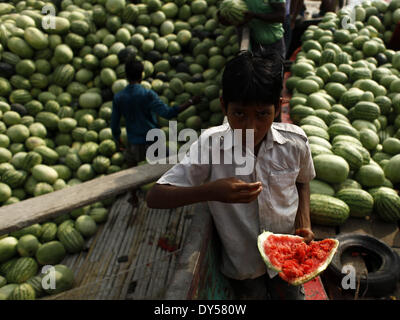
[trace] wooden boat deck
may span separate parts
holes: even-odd
[[[107,222],[101,225],[96,235],[86,242],[86,250],[76,254],[68,255],[61,263],[70,267],[75,273],[75,288],[60,294],[43,298],[45,299],[90,300],[163,299],[165,292],[175,268],[176,258],[182,247],[186,233],[190,225],[194,206],[183,207],[169,210],[150,209],[146,206],[143,195],[139,195],[139,206],[135,209],[127,200],[130,194],[126,193],[119,197],[111,208]]]

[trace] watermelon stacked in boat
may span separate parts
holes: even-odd
[[[275,234],[267,231],[259,235],[258,240],[258,249],[267,267],[277,272],[280,277],[292,285],[300,285],[313,279],[326,269],[333,257],[339,244],[338,240],[334,239],[325,239],[321,241],[312,241],[308,244],[305,243],[302,237],[292,235],[280,234]]]
[[[329,226],[339,226],[345,223],[349,217],[360,219],[368,219],[374,216],[388,223],[396,224],[400,219],[400,198],[397,192],[400,188],[400,52],[394,50],[389,46],[391,37],[400,20],[400,0],[394,0],[389,3],[379,1],[364,1],[352,8],[343,8],[337,13],[327,12],[319,24],[309,26],[302,36],[302,46],[291,68],[291,74],[285,85],[293,95],[290,102],[290,112],[292,121],[301,127],[308,136],[317,178],[310,182],[311,196],[311,223]]]
[[[110,124],[113,96],[127,86],[124,61],[133,56],[144,63],[143,87],[154,90],[167,105],[180,105],[194,95],[202,96],[203,100],[177,116],[178,131],[190,127],[196,131],[223,123],[223,116],[219,99],[222,71],[226,61],[238,52],[239,44],[234,25],[227,27],[219,24],[217,13],[222,0],[169,1],[151,0],[131,2],[123,0],[84,1],[80,0],[63,0],[56,9],[55,2],[34,0],[0,2],[0,206],[10,205],[29,198],[39,196],[125,169],[126,165],[123,154],[113,139]],[[109,199],[76,209],[53,220],[21,229],[0,240],[0,275],[4,281],[12,282],[27,274],[32,275],[36,270],[34,260],[40,265],[61,263],[66,254],[79,253],[84,247],[86,240],[95,234],[98,225],[106,221],[109,207],[115,199]],[[9,290],[16,288],[12,283],[4,284],[0,280],[0,298],[33,298],[29,285],[20,286],[12,297]],[[242,0],[228,0],[221,8],[231,19],[242,19],[246,8]],[[169,131],[167,118],[158,117],[159,124],[168,139]],[[121,136],[123,143],[127,142],[125,119],[121,118]],[[44,9],[45,5],[56,13],[53,26]],[[40,294],[36,276],[29,280],[36,291],[36,299],[46,292]],[[19,261],[12,273],[7,278],[8,268]],[[180,147],[173,141],[168,148]],[[141,187],[145,192],[152,184]]]
[[[29,0],[0,3],[0,205],[12,204],[34,196],[39,196],[125,169],[126,165],[123,154],[113,139],[110,124],[113,96],[128,85],[125,74],[125,62],[131,56],[143,62],[144,68],[143,86],[156,92],[164,103],[171,105],[180,105],[194,95],[202,96],[202,101],[184,111],[175,119],[178,123],[177,132],[185,128],[191,128],[197,131],[223,123],[223,115],[219,100],[220,82],[225,62],[239,51],[239,45],[234,26],[223,26],[218,22],[217,11],[227,15],[230,21],[242,18],[247,8],[243,0],[222,0],[166,1],[154,0],[131,3],[124,0],[108,0],[91,2],[76,0],[63,0],[58,8],[50,1]],[[42,12],[44,4],[53,9],[56,14],[53,27]],[[169,121],[159,116],[159,125],[169,139]],[[125,119],[121,119],[121,139],[126,145],[127,139]],[[178,148],[184,143],[172,141],[169,148]]]

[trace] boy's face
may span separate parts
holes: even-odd
[[[227,117],[229,123],[232,129],[242,129],[242,144],[246,145],[246,129],[254,129],[254,148],[257,148],[267,134],[275,118],[279,113],[279,107],[276,111],[274,104],[264,105],[243,105],[239,103],[231,102],[227,109],[221,98],[221,105],[224,113]]]

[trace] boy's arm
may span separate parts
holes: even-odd
[[[220,179],[209,182],[212,164],[208,163],[201,163],[202,153],[210,153],[209,145],[201,143],[204,140],[201,135],[200,138],[190,146],[190,150],[184,157],[181,162],[177,164],[168,171],[160,178],[152,189],[148,191],[146,198],[147,205],[151,208],[174,208],[199,202],[210,201],[217,201],[231,203],[246,203],[255,200],[262,189],[261,182],[247,183],[235,177]]]
[[[294,29],[296,20],[301,10],[303,4],[303,0],[290,0],[292,1],[291,4],[290,12],[291,16],[291,29]]]
[[[298,209],[295,221],[296,234],[302,236],[306,242],[310,241],[314,238],[314,234],[311,230],[310,207],[310,191],[309,182],[316,176],[315,171],[309,143],[304,132],[304,137],[306,140],[301,142],[300,159],[300,170],[297,178],[296,185],[298,191],[299,197],[299,202]]]
[[[150,98],[151,100],[150,107],[153,112],[166,119],[170,119],[176,117],[179,113],[183,111],[193,104],[197,103],[200,99],[198,97],[194,97],[190,99],[181,105],[180,106],[168,107],[159,97],[154,91],[149,91]]]
[[[114,97],[112,105],[111,125],[112,134],[114,139],[119,143],[120,141],[120,133],[121,135],[120,122],[121,114],[119,106],[117,102],[116,101],[115,97]]]
[[[261,182],[247,183],[236,178],[232,177],[233,178],[220,179],[197,186],[184,187],[162,184],[157,184],[147,193],[146,200],[148,207],[162,209],[169,209],[201,202],[210,201],[218,201],[228,203],[247,203],[255,200],[262,190]]]
[[[314,235],[311,229],[310,208],[310,192],[309,183],[296,183],[297,188],[299,196],[299,204],[297,213],[295,221],[295,226],[296,234],[302,236],[306,242],[313,241]]]

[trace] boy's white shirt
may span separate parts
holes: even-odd
[[[238,165],[232,164],[192,164],[197,162],[189,156],[193,154],[188,152],[181,162],[177,164],[162,176],[156,183],[187,187],[200,185],[206,182],[235,176],[246,182],[262,181],[263,189],[257,199],[250,203],[225,203],[214,201],[208,202],[214,223],[222,243],[222,266],[221,271],[227,276],[234,279],[252,279],[263,275],[267,271],[270,277],[274,277],[277,273],[267,268],[257,248],[257,236],[264,231],[270,231],[276,233],[290,234],[294,232],[294,226],[298,205],[298,194],[295,182],[306,183],[316,177],[307,136],[301,128],[291,124],[274,122],[260,148],[253,172],[249,175],[235,175],[235,169]],[[203,151],[211,153],[213,145],[204,143],[210,136],[219,138],[221,142],[219,148],[221,163],[224,158],[224,152],[233,148],[232,137],[233,132],[228,123],[224,123],[220,126],[213,127],[204,131],[196,142],[191,145],[191,149],[199,147],[199,142]],[[224,142],[228,137],[228,143]]]

